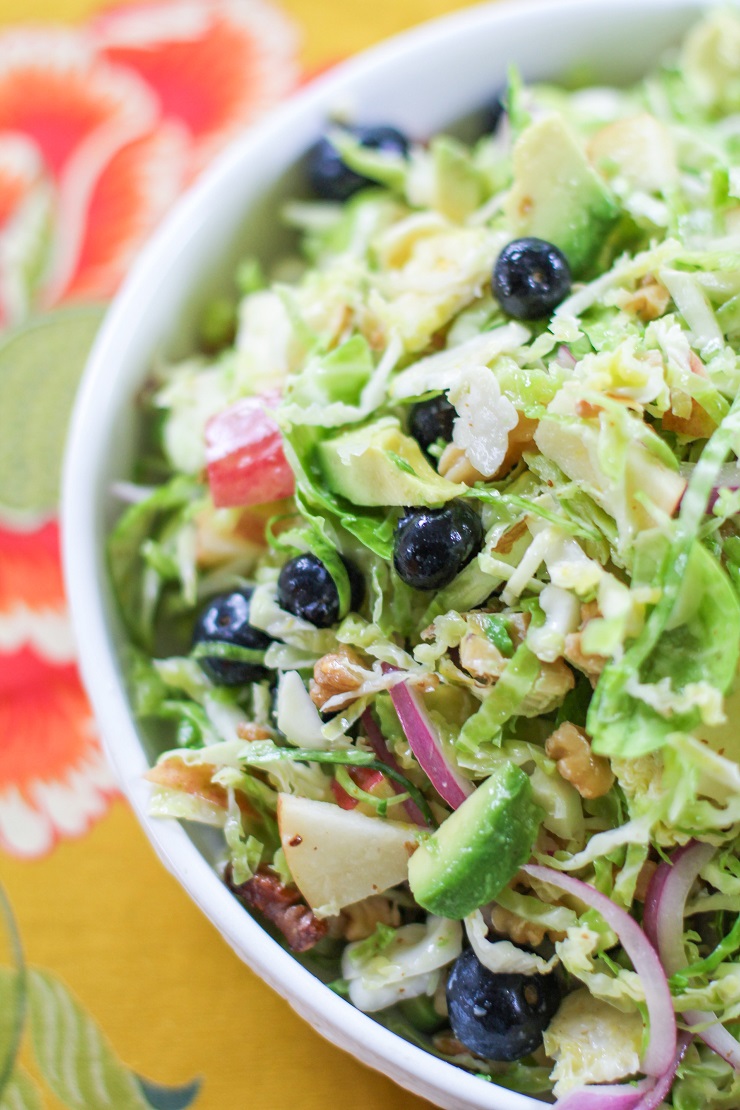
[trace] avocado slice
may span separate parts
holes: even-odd
[[[386,418],[322,441],[317,447],[317,460],[329,489],[359,506],[439,506],[465,492],[466,486],[451,482],[439,475],[425,459],[417,442],[402,432],[398,420]]]
[[[549,114],[530,125],[515,144],[513,155],[513,184],[506,201],[505,213],[510,226],[516,237],[532,236],[551,242],[563,251],[575,276],[581,274],[596,257],[607,234],[619,218],[620,210],[608,187],[589,163],[576,138],[559,115]]]
[[[409,862],[409,883],[417,902],[432,913],[452,919],[462,919],[479,907],[493,900],[528,860],[543,816],[543,811],[534,801],[529,777],[513,763],[506,761],[501,764],[417,850]]]

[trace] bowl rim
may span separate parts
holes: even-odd
[[[324,1036],[405,1087],[433,1101],[443,1095],[447,1106],[485,1110],[532,1110],[544,1104],[535,1098],[486,1082],[406,1041],[334,993],[284,949],[238,903],[177,821],[149,818],[146,806],[148,793],[141,777],[148,765],[130,713],[120,671],[95,583],[100,581],[102,557],[96,546],[95,470],[89,463],[105,457],[105,443],[98,429],[101,406],[105,407],[106,386],[130,324],[151,295],[151,277],[166,268],[167,258],[179,247],[208,197],[278,133],[333,100],[337,94],[377,68],[442,39],[447,33],[466,34],[504,22],[580,12],[598,6],[618,10],[621,18],[634,18],[647,9],[674,13],[710,8],[713,0],[498,0],[455,11],[413,27],[336,65],[270,113],[229,146],[181,198],[139,254],[121,288],[113,300],[92,348],[76,399],[69,430],[63,470],[61,504],[63,569],[82,676],[95,713],[105,750],[132,808],[159,858],[236,953]]]

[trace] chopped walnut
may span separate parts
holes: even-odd
[[[642,321],[647,322],[657,319],[664,314],[671,300],[670,292],[652,275],[648,274],[642,280],[638,288],[632,293],[624,292],[620,295],[617,301],[618,306],[623,310],[639,317]]]
[[[441,683],[438,675],[434,673],[425,673],[423,674],[410,675],[407,681],[411,683],[418,692],[425,693],[431,693],[437,689]]]
[[[509,661],[507,657],[486,637],[485,633],[477,629],[473,629],[465,634],[459,646],[459,654],[460,666],[476,679],[490,685],[502,675]]]
[[[490,918],[493,931],[512,940],[515,944],[536,947],[541,944],[545,936],[545,931],[544,927],[528,921],[515,913],[499,905],[495,905],[491,911]]]
[[[527,612],[513,612],[507,615],[507,628],[513,644],[515,648],[521,645],[525,638],[531,619],[531,614]]]
[[[434,1035],[433,1039],[433,1043],[436,1050],[444,1055],[450,1057],[475,1055],[450,1032],[445,1030]]]
[[[524,451],[531,446],[538,422],[519,413],[518,422],[508,433],[508,443],[502,462],[492,475],[484,475],[475,468],[462,448],[453,443],[448,444],[440,457],[437,468],[440,474],[449,480],[471,486],[480,481],[497,479],[506,475],[521,458]]]
[[[358,655],[349,647],[341,644],[336,651],[326,654],[317,661],[314,668],[314,676],[310,686],[310,697],[319,710],[331,698],[340,694],[350,694],[360,688],[367,675],[367,669]]]
[[[565,659],[588,677],[593,686],[608,662],[607,657],[596,654],[584,653],[582,646],[582,636],[585,628],[590,621],[602,617],[597,601],[592,601],[581,605],[581,622],[577,631],[567,634],[565,638],[564,655]]]
[[[540,662],[540,672],[532,688],[522,702],[521,713],[526,716],[533,717],[547,713],[561,705],[568,692],[575,687],[575,679],[572,671],[562,659],[558,659],[553,662]]]
[[[340,915],[343,939],[351,942],[365,939],[373,935],[378,924],[398,928],[401,923],[399,908],[387,898],[381,895],[372,895],[362,901],[343,908]]]
[[[580,630],[583,630],[588,622],[602,616],[598,602],[595,600],[581,604],[581,619]]]
[[[474,612],[466,615],[467,631],[459,645],[459,658],[461,667],[474,677],[489,685],[498,679],[504,672],[509,660],[488,637],[487,630],[491,614]],[[530,618],[530,614],[516,613],[506,613],[505,618],[508,633],[515,648],[519,646],[524,640]]]
[[[251,722],[244,722],[236,726],[236,730],[239,737],[245,741],[253,742],[270,739],[273,734],[269,729]]]
[[[584,730],[571,722],[564,722],[546,741],[545,750],[548,757],[556,761],[557,770],[564,779],[572,784],[582,797],[592,799],[605,795],[614,783],[614,776],[608,760],[592,752],[590,739]]]
[[[607,661],[606,657],[600,655],[585,653],[582,647],[582,631],[566,634],[565,641],[564,656],[572,665],[585,674],[594,685],[605,666]]]
[[[484,480],[484,476],[472,465],[464,451],[453,443],[448,443],[439,459],[437,468],[439,473],[450,481],[472,486],[477,482]]]
[[[496,476],[504,476],[521,458],[524,451],[531,446],[538,426],[538,421],[519,413],[518,423],[509,433],[508,448],[502,464]]]

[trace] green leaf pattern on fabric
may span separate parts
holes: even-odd
[[[20,1066],[16,1065],[8,1083],[0,1097],[0,1110],[42,1110],[43,1104],[41,1093],[33,1080]]]
[[[99,1028],[61,981],[48,973],[33,969],[29,975],[29,1011],[33,1049],[39,1068],[52,1091],[70,1110],[147,1110],[149,1105],[133,1075],[117,1057]]]
[[[0,886],[0,919],[4,924],[7,939],[0,948],[0,955],[7,946],[11,968],[0,968],[0,1098],[4,1093],[13,1073],[23,1032],[26,1004],[26,971],[21,941],[10,905]]]
[[[0,886],[0,922],[4,922],[7,939],[0,950],[0,960],[10,959],[12,966],[0,966],[0,1110],[41,1110],[43,1098],[35,1082],[17,1062],[25,1028],[29,1031],[38,1070],[57,1099],[70,1110],[183,1110],[194,1103],[200,1089],[199,1079],[179,1086],[164,1086],[135,1075],[118,1057],[100,1028],[62,981],[49,972],[26,967],[19,935],[10,906]]]

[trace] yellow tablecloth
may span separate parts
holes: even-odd
[[[203,1086],[193,1104],[201,1110],[233,1110],[244,1107],[311,1110],[339,1104],[357,1110],[420,1110],[424,1104],[322,1040],[234,956],[211,926],[159,864],[125,802],[116,796],[110,803],[102,790],[84,823],[88,829],[58,827],[52,846],[41,842],[22,854],[15,845],[0,847],[0,879],[9,899],[28,963],[36,975],[50,972],[68,987],[82,1009],[103,1032],[117,1057],[136,1073],[171,1087],[200,1077]],[[375,0],[368,4],[334,0],[284,0],[283,9],[303,36],[299,59],[308,72],[425,19],[465,5],[454,0]],[[84,21],[101,6],[89,0],[0,0],[0,20],[5,25],[33,21]],[[48,1074],[43,1076],[26,1030],[20,1060],[43,1092],[43,1106],[63,1106],[50,1091]],[[0,680],[0,711],[17,744],[25,726]],[[3,1044],[12,1034],[0,991],[0,1080],[2,1076]],[[8,587],[10,569],[3,567],[0,547],[0,587]],[[37,1106],[28,1092],[24,1102],[0,1102],[0,1106]],[[0,734],[0,788],[2,784],[3,745],[12,742]],[[8,954],[0,941],[0,971]],[[71,1004],[65,994],[58,1001],[62,1011]],[[60,1032],[50,1018],[47,1036]],[[74,1104],[98,1107],[94,1100]],[[54,717],[43,726],[54,731]],[[24,561],[20,547],[13,557]],[[26,650],[20,641],[11,648]]]

